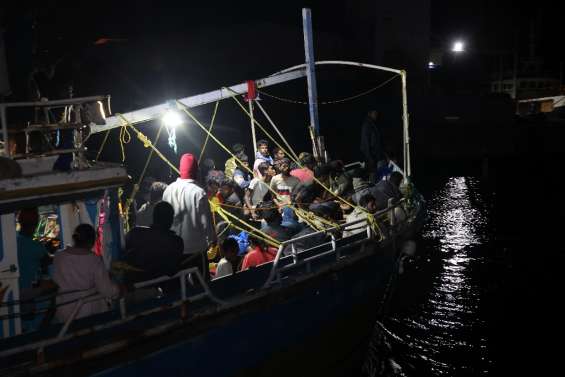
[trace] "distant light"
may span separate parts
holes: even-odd
[[[166,127],[171,128],[175,128],[181,124],[183,123],[183,119],[181,115],[178,111],[172,110],[167,110],[167,112],[163,115],[162,120],[163,123]]]
[[[428,64],[428,68],[431,69],[432,69],[436,68],[436,64],[432,61],[431,60]]]
[[[456,53],[460,53],[465,51],[465,47],[463,42],[461,41],[455,41],[451,50],[451,51]]]

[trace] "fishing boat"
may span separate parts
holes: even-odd
[[[348,376],[358,372],[363,362],[377,315],[382,311],[399,270],[403,242],[412,239],[419,230],[424,216],[424,201],[417,193],[411,180],[405,71],[355,62],[335,61],[314,62],[311,48],[306,48],[306,63],[280,71],[270,76],[144,109],[100,119],[92,114],[97,109],[109,111],[106,96],[40,102],[0,104],[5,162],[16,163],[22,172],[0,181],[0,281],[3,289],[0,301],[0,376],[58,375],[133,376],[178,376],[301,375]],[[89,160],[84,155],[89,135],[119,127],[128,127],[149,147],[156,148],[134,125],[162,116],[169,110],[180,110],[200,125],[190,110],[194,107],[247,95],[252,130],[258,124],[253,117],[253,90],[303,78],[308,81],[313,148],[318,158],[323,160],[325,147],[318,131],[315,85],[315,67],[321,65],[353,66],[359,69],[385,70],[400,75],[403,92],[403,168],[395,166],[404,176],[404,198],[362,220],[330,226],[309,235],[280,243],[274,261],[211,281],[196,268],[184,269],[172,277],[166,276],[135,284],[136,290],[166,283],[179,287],[166,294],[131,303],[122,297],[112,303],[112,311],[76,319],[77,312],[87,303],[103,299],[97,292],[83,292],[81,297],[69,303],[74,305],[73,313],[65,323],[53,323],[49,317],[56,305],[53,294],[34,299],[32,317],[23,308],[31,303],[21,300],[18,279],[21,266],[18,261],[16,212],[23,207],[39,207],[45,218],[58,227],[57,242],[70,245],[73,228],[80,223],[93,224],[100,237],[96,247],[107,267],[120,258],[124,236],[124,224],[120,212],[119,189],[130,180],[123,165]],[[34,154],[26,136],[26,154],[18,156],[11,155],[8,134],[8,113],[17,106],[38,111],[62,108],[64,121],[29,125],[21,132],[60,132],[72,136],[72,146]],[[307,238],[320,240],[311,248],[297,251],[293,246]],[[363,230],[343,238],[343,230],[354,227]],[[305,32],[309,33],[309,13],[305,13]],[[66,168],[53,170],[54,165],[62,163]],[[202,127],[212,139],[219,142],[206,128]],[[35,327],[36,331],[26,331],[26,327]]]

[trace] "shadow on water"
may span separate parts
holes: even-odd
[[[552,337],[559,340],[552,332],[558,328],[556,298],[562,296],[555,287],[562,286],[563,255],[558,252],[557,225],[563,217],[563,201],[560,188],[545,188],[544,195],[550,204],[528,211],[523,203],[534,198],[535,183],[544,181],[545,174],[556,170],[538,171],[537,178],[529,182],[518,179],[530,168],[527,161],[510,164],[506,161],[486,178],[471,170],[465,175],[437,175],[418,183],[428,202],[428,218],[418,242],[418,256],[411,261],[398,281],[387,317],[376,326],[375,335],[364,370],[364,375],[407,376],[469,376],[486,375],[495,376],[524,371],[539,373],[556,366],[555,349],[549,345]]]

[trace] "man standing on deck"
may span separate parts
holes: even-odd
[[[205,279],[209,279],[208,264],[206,252],[210,246],[216,242],[216,236],[212,222],[212,217],[206,192],[196,183],[198,168],[197,159],[191,154],[187,153],[182,155],[179,168],[180,176],[177,180],[169,185],[163,194],[163,200],[171,204],[175,212],[173,225],[171,229],[183,239],[184,245],[184,255],[190,259],[181,267],[185,268],[193,266],[197,266],[203,274]]]
[[[364,157],[366,163],[366,167],[369,173],[369,179],[371,182],[375,182],[376,172],[378,168],[379,161],[383,160],[384,155],[383,151],[381,131],[376,122],[378,118],[379,114],[376,110],[370,110],[362,124],[361,133],[360,149]]]

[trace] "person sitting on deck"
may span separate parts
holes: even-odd
[[[399,188],[401,183],[404,178],[400,172],[394,171],[390,176],[388,180],[382,180],[375,185],[371,193],[372,193],[376,200],[377,210],[381,210],[387,208],[389,199],[393,199],[393,203],[401,199],[402,195]]]
[[[303,251],[325,242],[329,241],[330,237],[327,233],[323,232],[307,238],[300,239],[299,238],[318,232],[316,229],[308,225],[298,233],[293,236],[293,239],[299,239],[290,244],[286,245],[283,250],[284,255],[291,255],[293,248],[297,252]],[[340,216],[340,208],[338,204],[334,202],[325,202],[323,203],[315,203],[309,206],[309,210],[317,216],[332,221],[337,221]]]
[[[238,258],[239,246],[237,240],[231,237],[227,237],[222,243],[221,250],[222,257],[217,265],[216,270],[215,278],[231,275],[236,271],[238,264]]]
[[[276,164],[276,160],[277,161],[286,157],[284,150],[277,146],[278,147],[273,148],[273,163]]]
[[[56,253],[54,259],[54,271],[53,278],[59,289],[57,299],[58,305],[55,316],[59,322],[65,322],[72,314],[77,304],[76,300],[92,293],[93,290],[107,298],[116,298],[120,292],[119,286],[112,281],[101,257],[94,254],[92,250],[96,239],[95,229],[90,224],[81,224],[76,227],[72,236],[74,245]],[[84,303],[78,312],[75,318],[80,318],[108,311],[109,307],[104,299],[95,301]]]
[[[367,212],[374,214],[377,210],[375,198],[370,194],[366,194],[362,196],[358,203],[359,207],[357,207],[348,215],[346,219],[346,223],[353,222],[359,220],[367,219]],[[367,224],[365,221],[360,223],[344,228],[343,237],[347,237],[356,234],[360,233],[366,230]]]
[[[291,233],[289,229],[281,225],[282,217],[276,205],[273,201],[267,201],[259,204],[256,209],[259,213],[259,215],[264,221],[261,231],[266,234],[280,242],[283,242],[290,239]]]
[[[314,170],[315,162],[314,158],[311,153],[306,152],[302,152],[299,156],[299,162],[304,167],[300,168],[298,167],[292,170],[289,174],[297,178],[303,183],[307,183],[312,182],[314,175],[313,168]]]
[[[228,212],[240,218],[243,216],[243,210],[242,203],[234,188],[236,184],[231,180],[224,179],[220,186],[220,192],[223,206],[225,205],[224,209]]]
[[[136,226],[149,226],[153,221],[153,214],[154,208],[157,203],[162,200],[163,193],[167,187],[167,184],[158,181],[152,183],[150,187],[149,197],[149,201],[143,204],[137,212],[136,211],[135,220]]]
[[[225,163],[225,168],[224,172],[227,179],[234,179],[234,172],[238,165],[236,157],[241,160],[242,157],[245,156],[247,157],[245,153],[245,148],[241,143],[237,143],[232,146],[232,152],[235,156],[228,159]]]
[[[362,168],[356,168],[352,173],[352,178],[353,192],[351,195],[351,200],[354,204],[358,204],[361,197],[367,194],[374,196],[373,193],[375,185],[368,180],[368,175],[366,169]]]
[[[274,199],[277,205],[281,206],[285,206],[291,204],[291,195],[293,191],[300,182],[297,178],[290,175],[290,162],[288,158],[284,158],[277,161],[276,168],[279,174],[272,178],[270,183],[270,187],[277,193],[277,197]]]
[[[241,271],[267,263],[275,259],[276,253],[270,248],[268,248],[266,244],[255,237],[249,235],[249,239],[250,245],[248,251],[244,258],[242,262]]]
[[[208,158],[203,161],[202,166],[200,170],[199,177],[201,179],[201,183],[205,183],[211,180],[215,180],[219,184],[225,179],[225,175],[223,171],[216,169],[214,160]]]
[[[272,176],[272,175],[268,173],[269,169],[269,165],[263,161],[262,163],[258,165],[259,176],[252,179],[245,193],[244,199],[247,207],[251,212],[252,218],[257,218],[258,216],[255,211],[255,208],[260,202],[270,200],[271,196],[271,192],[269,190],[269,186]]]
[[[329,165],[331,170],[330,175],[330,188],[333,194],[337,196],[343,196],[351,191],[352,185],[351,178],[346,174],[344,170],[344,166],[343,162],[339,160],[330,161]]]
[[[254,176],[259,177],[258,167],[262,162],[266,162],[271,165],[273,164],[273,159],[269,153],[269,146],[268,141],[262,139],[257,142],[257,147],[258,149],[255,156],[255,161],[253,167]]]
[[[129,284],[149,280],[166,275],[171,277],[180,270],[183,257],[184,244],[182,238],[178,236],[170,229],[173,223],[174,214],[174,210],[170,204],[161,200],[155,205],[153,213],[153,220],[150,227],[140,226],[134,227],[126,236],[126,250],[124,258],[125,262],[136,270],[127,273],[126,279]]]
[[[182,155],[179,168],[180,177],[168,186],[163,195],[163,200],[171,204],[175,212],[172,230],[183,239],[185,256],[192,256],[191,260],[186,262],[184,268],[197,266],[205,278],[209,276],[208,270],[207,251],[210,246],[216,242],[216,236],[212,222],[212,216],[206,192],[196,183],[198,171],[198,164],[196,159],[190,152]]]
[[[239,159],[240,159],[241,163],[237,163],[235,168],[233,172],[233,181],[242,189],[246,189],[249,185],[252,178],[249,173],[248,168],[249,168],[249,164],[247,155],[241,155]]]

